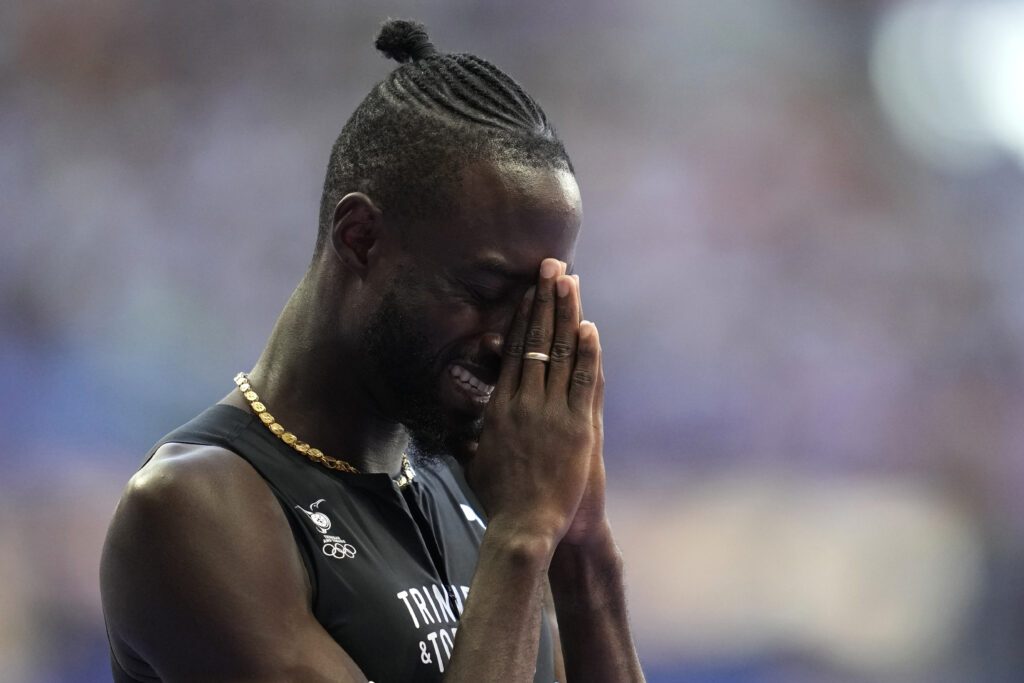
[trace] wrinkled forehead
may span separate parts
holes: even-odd
[[[476,262],[482,259],[507,263],[509,270],[533,270],[544,257],[556,257],[571,264],[582,219],[582,208],[579,189],[572,173],[567,170],[499,162],[480,162],[464,168],[459,189],[452,197],[454,204],[449,218],[435,227],[434,242],[445,252],[437,255],[444,261]]]

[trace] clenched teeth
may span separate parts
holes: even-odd
[[[494,386],[485,383],[474,375],[467,369],[458,365],[452,365],[450,368],[450,374],[457,380],[465,386],[471,389],[482,397],[489,397],[494,390]]]

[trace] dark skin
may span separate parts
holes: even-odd
[[[549,590],[561,628],[558,681],[643,681],[626,617],[620,558],[605,517],[601,417],[604,381],[596,326],[583,322],[578,278],[565,273],[572,260],[581,218],[578,188],[569,172],[482,164],[465,170],[457,214],[424,230],[401,232],[365,194],[347,194],[336,208],[331,248],[322,251],[287,305],[250,378],[279,422],[328,454],[341,454],[361,471],[397,474],[410,434],[401,421],[406,399],[365,358],[374,356],[362,331],[386,301],[394,312],[414,314],[425,360],[418,368],[449,438],[445,446],[465,464],[467,478],[491,518],[444,681],[533,681],[542,605]],[[127,664],[142,658],[165,681],[339,681],[365,683],[366,676],[312,616],[310,584],[284,514],[263,479],[242,459],[217,447],[167,444],[131,479],[111,524],[101,569],[104,608],[116,655]],[[454,389],[447,370],[459,362],[495,389],[488,402],[474,402]],[[551,354],[550,364],[522,358],[523,349]],[[222,401],[247,410],[244,400],[234,392]]]

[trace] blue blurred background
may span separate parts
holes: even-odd
[[[1024,678],[1024,366],[1024,2],[723,0],[607,2],[168,2],[38,0],[0,4],[0,379],[0,681],[33,683],[109,681],[97,583],[100,544],[120,490],[152,442],[231,390],[233,373],[250,367],[313,250],[320,187],[330,145],[357,101],[393,66],[370,47],[385,16],[419,17],[442,50],[478,52],[508,71],[542,102],[569,147],[583,189],[586,220],[578,260],[589,317],[601,324],[608,376],[607,443],[612,521],[627,561],[631,613],[640,652],[652,683],[1003,683]]]

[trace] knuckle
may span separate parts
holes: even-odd
[[[543,304],[550,304],[555,297],[551,288],[541,287],[536,290],[534,301]]]
[[[561,362],[569,359],[572,355],[572,345],[565,340],[555,340],[551,347],[550,355],[552,362],[557,361]]]
[[[521,423],[525,421],[535,412],[532,406],[527,401],[521,400],[515,402],[511,407],[510,413],[512,417],[517,423]]]
[[[529,328],[526,337],[526,342],[527,346],[535,347],[543,345],[545,343],[547,335],[545,329],[537,324]]]
[[[574,425],[569,431],[567,442],[578,449],[586,449],[592,444],[593,438],[593,434],[590,428],[584,425]]]
[[[582,431],[578,426],[578,418],[566,410],[560,410],[556,415],[552,416],[551,422],[549,426],[550,431],[559,435],[560,439],[568,444],[572,444],[582,435]]]
[[[595,377],[592,371],[584,369],[575,369],[572,375],[572,380],[573,384],[583,387],[592,385],[595,381]]]
[[[521,357],[524,351],[524,343],[520,340],[506,342],[504,346],[504,351],[506,355],[514,357]]]

